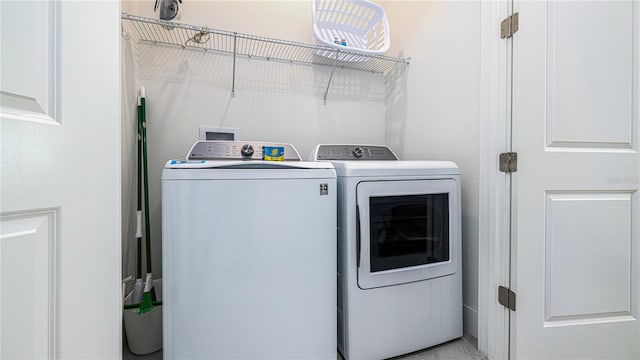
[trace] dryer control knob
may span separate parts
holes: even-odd
[[[364,152],[364,150],[360,147],[356,147],[352,152],[353,156],[357,158],[361,158],[363,156]]]
[[[241,151],[241,155],[244,157],[250,157],[253,155],[254,151],[254,149],[252,145],[246,144],[242,146]]]

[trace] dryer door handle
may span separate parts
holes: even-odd
[[[360,267],[360,262],[361,242],[360,218],[360,216],[359,207],[360,206],[356,205],[356,257],[357,267]]]

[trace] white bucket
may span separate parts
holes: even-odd
[[[138,308],[124,310],[124,322],[127,341],[129,349],[133,354],[142,355],[151,353],[162,349],[162,306],[156,306],[149,312],[142,314],[138,314]],[[158,302],[162,297],[162,279],[153,280],[155,292]],[[131,292],[124,298],[124,304],[132,304],[133,298],[133,292]]]

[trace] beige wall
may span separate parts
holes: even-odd
[[[389,17],[393,35],[390,56],[411,56],[411,63],[405,75],[393,81],[399,89],[394,90],[387,100],[386,114],[387,142],[405,159],[453,160],[460,166],[462,173],[463,301],[465,308],[465,331],[477,336],[478,282],[478,218],[479,176],[480,22],[480,2],[442,1],[400,1],[390,0],[383,3]]]
[[[383,76],[338,69],[326,105],[321,104],[330,69],[318,66],[292,65],[260,60],[240,60],[237,65],[236,98],[231,100],[231,64],[228,57],[152,46],[133,46],[129,41],[123,40],[123,184],[123,241],[125,274],[132,273],[134,261],[135,163],[135,92],[142,84],[147,90],[152,229],[155,274],[160,274],[160,177],[163,164],[168,159],[182,157],[197,138],[199,125],[239,127],[242,139],[292,142],[306,158],[314,144],[332,142],[361,143],[385,143],[392,146],[403,159],[443,159],[456,161],[463,171],[463,265],[465,317],[465,331],[477,335],[478,201],[480,7],[479,2],[377,0],[384,7],[389,17],[392,36],[389,56],[411,57],[411,66]],[[303,42],[312,42],[310,1],[184,1],[181,22],[221,29]],[[153,1],[122,2],[122,11],[154,18]]]
[[[135,43],[122,38],[123,110],[122,124],[123,140],[123,274],[131,274],[135,271],[136,143],[136,93],[140,86],[145,86],[147,96],[150,202],[153,271],[155,277],[161,276],[161,173],[165,162],[170,159],[183,158],[191,145],[198,139],[199,126],[238,127],[241,139],[292,143],[306,160],[316,143],[383,143],[385,139],[385,102],[384,79],[383,75],[336,69],[326,106],[322,101],[331,70],[327,67],[289,64],[273,61],[238,58],[236,78],[236,98],[231,98],[232,64],[230,56]],[[219,29],[304,42],[311,42],[311,8],[308,2],[248,1],[195,1],[185,0],[181,22]],[[122,10],[131,14],[154,17],[152,1],[122,2]]]

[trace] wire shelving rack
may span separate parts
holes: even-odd
[[[325,104],[334,72],[336,67],[346,69],[384,74],[399,64],[409,65],[410,58],[397,58],[379,55],[372,55],[348,50],[344,50],[318,45],[214,29],[206,27],[167,21],[122,13],[123,32],[129,34],[134,33],[136,41],[175,46],[185,49],[229,54],[233,56],[233,71],[231,96],[235,97],[235,71],[237,57],[254,58],[300,64],[305,64],[326,66],[332,69],[324,95]]]

